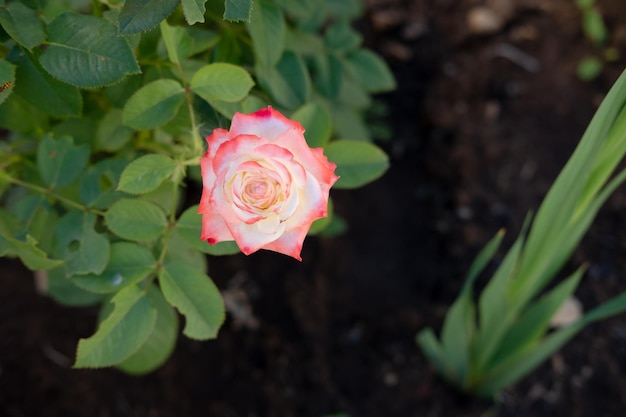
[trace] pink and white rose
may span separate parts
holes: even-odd
[[[290,120],[269,106],[251,114],[235,113],[230,130],[217,128],[207,137],[208,149],[200,160],[203,180],[203,191],[198,211],[203,216],[201,238],[211,244],[234,240],[244,254],[248,255],[260,249],[272,250],[302,260],[300,255],[304,239],[313,221],[327,216],[329,191],[338,178],[334,172],[336,165],[328,161],[321,148],[309,148],[303,135],[304,130],[299,122]]]

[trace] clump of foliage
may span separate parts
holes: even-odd
[[[375,146],[362,114],[371,104],[371,94],[391,90],[396,84],[384,61],[362,45],[362,37],[350,26],[363,10],[356,0],[125,0],[0,0],[0,256],[17,257],[31,270],[47,271],[47,291],[56,301],[73,306],[101,305],[100,323],[94,335],[79,342],[75,367],[116,366],[130,373],[146,373],[161,365],[172,352],[178,335],[178,312],[185,317],[184,335],[199,340],[215,338],[225,318],[223,299],[207,273],[207,255],[225,255],[239,252],[233,241],[211,246],[199,239],[201,221],[196,205],[184,206],[187,190],[199,186],[199,159],[204,151],[204,136],[217,127],[227,127],[234,112],[248,113],[270,105],[303,124],[309,147],[322,147],[341,177],[335,188],[355,188],[376,179],[389,165],[385,153]],[[345,225],[338,216],[331,216],[314,223],[311,233],[334,234]]]

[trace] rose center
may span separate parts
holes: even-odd
[[[263,198],[267,194],[268,187],[267,183],[263,181],[254,181],[247,184],[245,188],[246,194],[255,199]]]

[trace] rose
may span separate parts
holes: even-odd
[[[202,216],[202,226],[201,239],[213,244],[223,241],[235,241],[243,253],[247,255],[261,249],[272,250],[301,260],[300,255],[304,239],[313,221],[327,216],[329,190],[338,178],[334,172],[336,165],[328,161],[321,148],[309,148],[303,135],[304,130],[299,122],[290,120],[274,109],[268,107],[251,114],[235,113],[229,131],[217,127],[207,139],[208,149],[200,160],[203,180],[203,191],[198,211]]]

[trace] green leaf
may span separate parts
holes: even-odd
[[[188,56],[192,46],[192,38],[187,33],[184,28],[177,26],[170,26],[165,20],[160,23],[161,35],[167,51],[169,59],[172,63],[179,64],[182,60]]]
[[[95,232],[95,226],[97,218],[95,214],[76,211],[70,211],[60,219],[56,226],[54,234],[55,240],[55,246],[54,253],[56,258],[65,259],[67,275],[72,276],[78,274],[100,274],[105,268],[109,260],[110,250],[109,240],[102,234]]]
[[[231,119],[236,112],[244,113],[251,113],[267,105],[267,102],[253,95],[249,95],[242,101],[233,103],[217,100],[210,100],[210,106],[229,119]]]
[[[297,108],[309,101],[311,93],[311,83],[307,69],[301,58],[296,54],[290,51],[286,51],[278,63],[275,68],[256,67],[257,76],[264,89],[268,91],[274,100],[281,106],[291,109]]]
[[[111,108],[107,113],[103,115],[98,124],[95,136],[95,144],[98,149],[110,152],[118,151],[127,143],[128,143],[134,134],[134,130],[126,126],[122,125],[122,109]]]
[[[371,93],[377,93],[389,91],[396,88],[396,83],[392,73],[385,62],[378,55],[371,51],[366,49],[361,49],[349,55],[346,60],[346,69],[362,88]]]
[[[365,125],[362,114],[356,111],[350,106],[339,103],[333,103],[330,110],[332,117],[335,130],[335,135],[343,138],[361,141],[371,141],[371,136],[368,127]]]
[[[101,274],[93,274],[74,276],[73,280],[75,284],[84,289],[96,293],[109,293],[118,291],[122,288],[139,282],[155,270],[156,264],[156,260],[150,251],[145,247],[135,243],[125,242],[119,242],[111,244],[111,251],[109,263]]]
[[[133,194],[143,194],[154,190],[174,173],[177,167],[176,162],[167,156],[155,154],[145,155],[131,162],[122,173],[117,190]]]
[[[221,32],[219,41],[213,50],[211,56],[213,62],[221,62],[234,64],[238,66],[242,64],[243,56],[242,46],[238,38],[233,33],[225,32]]]
[[[576,70],[578,78],[584,81],[589,81],[599,76],[603,69],[603,63],[601,59],[595,56],[586,56],[579,62]]]
[[[234,241],[222,242],[212,245],[200,239],[200,233],[202,226],[202,215],[198,214],[198,205],[194,205],[186,210],[179,218],[176,225],[176,229],[184,240],[185,240],[196,249],[204,253],[215,255],[228,255],[240,253],[239,247]]]
[[[154,204],[146,201],[135,199],[123,199],[118,201],[106,212],[105,219],[108,228],[117,235],[123,238],[134,241],[149,241],[158,238],[165,230],[167,226],[167,222],[164,211]]]
[[[609,34],[601,14],[599,13],[597,9],[591,7],[583,10],[582,26],[586,36],[598,45],[603,45],[608,38]]]
[[[540,344],[529,347],[495,368],[487,375],[475,389],[476,395],[491,396],[512,384],[530,372],[575,336],[588,325],[596,321],[602,320],[626,311],[626,293],[622,293],[590,311],[579,320],[567,326],[550,333]]]
[[[246,28],[251,36],[255,57],[255,63],[262,67],[270,68],[277,64],[283,53],[285,43],[286,25],[284,17],[281,9],[266,1],[258,0],[252,11],[250,21],[246,23]]]
[[[14,88],[15,80],[15,71],[16,67],[14,65],[3,59],[0,59],[0,103],[1,105],[12,92]]]
[[[188,338],[203,340],[215,338],[225,318],[225,313],[223,300],[218,289],[207,275],[183,263],[173,262],[165,265],[159,275],[159,281],[163,294],[168,302],[179,310],[187,318],[183,332]]]
[[[73,138],[76,145],[84,145],[92,147],[97,127],[97,123],[95,119],[91,117],[87,117],[83,116],[78,118],[75,117],[64,120],[53,126],[50,132],[53,133],[55,137],[69,136]]]
[[[355,109],[363,110],[370,109],[372,105],[372,100],[370,94],[362,87],[346,75],[343,76],[341,83],[341,87],[339,95],[337,99],[339,102]]]
[[[142,32],[149,30],[156,26],[163,20],[172,13],[178,4],[178,0],[126,0],[121,11],[119,18],[119,33],[125,35]]]
[[[21,2],[12,2],[0,5],[0,24],[9,35],[18,43],[29,50],[45,42],[45,34],[43,24],[34,10],[26,6]]]
[[[342,64],[336,56],[329,54],[325,55],[319,54],[311,56],[311,72],[313,81],[316,88],[327,98],[334,101],[339,95],[342,86],[343,72]]]
[[[416,341],[424,354],[442,376],[446,376],[446,370],[443,347],[442,347],[431,328],[426,328],[418,333],[416,337]]]
[[[362,14],[363,6],[361,0],[326,0],[328,11],[329,14],[337,18],[352,19],[356,18]]]
[[[135,58],[133,51],[125,40],[117,35],[117,28],[104,19],[92,16],[69,13],[64,13],[52,21],[48,27],[49,43],[48,47],[40,57],[40,62],[44,69],[56,78],[64,82],[81,87],[98,87],[114,83],[119,81],[129,74],[139,73],[140,69]]]
[[[207,65],[196,72],[192,78],[190,86],[192,91],[207,101],[216,100],[220,100],[228,102],[236,102],[244,99],[254,84],[254,82],[247,71],[241,67],[235,65],[224,63],[215,63]]]
[[[324,37],[325,44],[329,49],[341,52],[348,52],[357,48],[362,43],[362,36],[351,27],[349,20],[343,19],[335,22],[327,28]]]
[[[178,81],[167,79],[160,79],[144,86],[133,94],[128,101],[123,110],[123,123],[137,130],[150,129],[163,125],[174,118],[180,107],[185,100],[184,90]]]
[[[324,9],[326,5],[316,0],[276,0],[276,3],[287,13],[296,17],[300,19],[304,19],[310,16],[315,13],[317,9]]]
[[[48,118],[46,115],[19,96],[11,93],[0,107],[0,127],[17,132],[24,133],[29,133],[39,129],[48,129]]]
[[[128,358],[140,349],[153,332],[157,318],[157,310],[147,296],[137,286],[128,286],[119,292],[111,301],[114,305],[114,309],[108,317],[101,322],[96,333],[87,339],[79,339],[76,362],[74,368],[93,368],[117,365]]]
[[[188,56],[192,56],[202,52],[204,52],[217,45],[220,40],[220,35],[217,33],[207,29],[201,28],[196,28],[190,27],[186,30],[192,40],[192,47],[190,51]]]
[[[73,138],[65,136],[55,140],[51,134],[47,134],[41,141],[37,150],[37,166],[42,179],[47,186],[51,188],[66,186],[73,182],[82,172],[86,166],[89,158],[89,148],[86,146],[73,146]]]
[[[54,231],[58,218],[56,211],[52,208],[43,195],[39,194],[27,194],[10,205],[10,213],[17,218],[16,225],[20,227],[12,235],[21,239],[27,235],[36,236],[39,248],[47,252],[51,252]]]
[[[479,297],[479,315],[480,321],[479,332],[474,344],[475,356],[474,360],[476,369],[482,369],[491,358],[499,345],[516,311],[512,309],[507,296],[507,291],[512,279],[513,274],[519,264],[527,228],[530,222],[530,216],[527,218],[521,233],[507,253],[494,274],[485,287]]]
[[[467,277],[464,283],[462,291],[469,291],[473,285],[475,280],[491,260],[500,246],[505,234],[501,228],[496,234],[478,254],[472,263],[468,271]]]
[[[469,361],[470,343],[476,331],[475,318],[475,308],[471,298],[471,290],[461,294],[452,305],[446,315],[442,330],[441,339],[447,370],[446,377],[455,382],[462,387],[470,376],[470,365]]]
[[[208,267],[207,256],[192,246],[192,244],[185,240],[175,228],[171,234],[168,241],[167,251],[164,259],[164,263],[179,262],[183,263],[200,271],[206,271]]]
[[[122,172],[126,166],[127,162],[123,159],[105,159],[89,167],[81,178],[79,186],[79,195],[82,202],[88,206],[100,209],[105,209],[123,196],[121,192],[116,191],[116,187]]]
[[[332,131],[332,120],[325,108],[314,102],[310,102],[301,107],[292,114],[291,118],[300,122],[305,129],[304,135],[309,146],[313,148],[316,147],[322,147],[326,145],[330,139]]]
[[[330,143],[325,149],[325,154],[331,162],[337,163],[337,167],[335,173],[340,176],[334,187],[346,189],[359,187],[368,183],[380,177],[389,168],[389,163],[387,155],[379,148],[372,144],[365,142],[350,140],[339,140]]]
[[[224,20],[235,21],[250,21],[252,11],[253,7],[253,0],[225,0],[225,9],[223,17]]]
[[[38,241],[33,237],[29,235],[26,236],[26,241],[19,240],[10,236],[4,236],[0,234],[0,237],[3,238],[28,269],[33,270],[48,270],[59,266],[63,264],[63,260],[50,259],[44,251],[37,247]]]
[[[207,0],[181,0],[182,7],[184,15],[188,25],[192,25],[196,23],[202,23],[205,21],[204,14],[206,10],[205,4]]]
[[[175,311],[167,302],[160,291],[153,285],[147,290],[147,296],[157,312],[157,316],[155,325],[151,333],[139,350],[119,364],[118,368],[127,373],[135,375],[145,374],[158,368],[169,358],[175,347],[178,334],[178,318]]]
[[[60,117],[69,116],[76,116],[80,115],[82,107],[82,98],[79,91],[76,87],[63,83],[55,79],[46,72],[33,58],[35,58],[25,52],[17,68],[16,77],[19,81],[15,87],[15,92],[40,110],[52,116]]]
[[[576,289],[584,273],[584,268],[580,268],[548,293],[530,305],[524,313],[517,319],[513,325],[508,328],[506,334],[503,338],[498,350],[488,367],[491,368],[529,346],[538,342],[544,335],[550,324],[550,320],[567,299],[571,296]]]
[[[48,271],[46,293],[57,302],[63,305],[73,307],[83,307],[90,306],[102,301],[103,296],[83,289],[75,285],[72,280],[67,278],[65,268],[61,267],[57,267]]]

